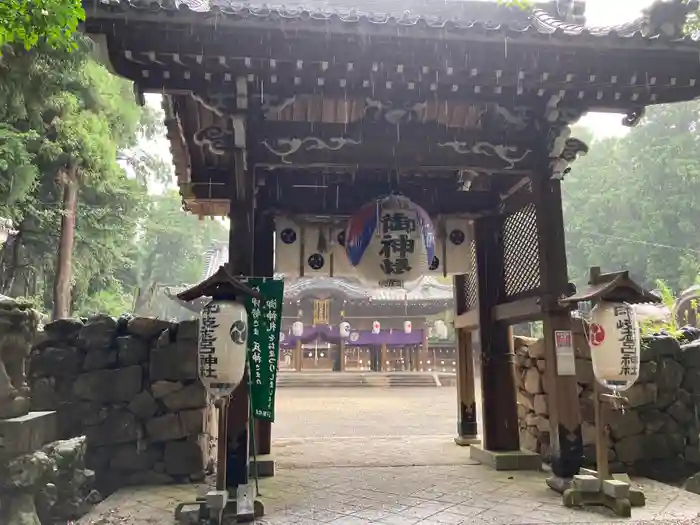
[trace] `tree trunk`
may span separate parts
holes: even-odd
[[[75,237],[78,188],[76,173],[76,167],[71,166],[68,170],[61,173],[59,180],[63,188],[62,214],[58,253],[56,262],[55,273],[53,305],[53,320],[70,317],[71,299],[72,259]]]
[[[3,295],[11,295],[12,290],[16,277],[19,265],[19,257],[20,247],[22,240],[22,228],[20,224],[18,232],[7,241],[4,247],[0,252],[4,258],[5,255],[7,260],[3,260],[0,256],[0,261],[3,266],[3,274],[0,282],[2,285],[0,291]]]

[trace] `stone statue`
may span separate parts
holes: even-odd
[[[0,419],[17,417],[27,414],[30,410],[29,389],[26,380],[26,364],[39,323],[39,314],[28,305],[0,295]]]

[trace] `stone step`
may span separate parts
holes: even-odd
[[[290,387],[305,388],[314,387],[318,388],[335,387],[364,387],[387,388],[419,388],[447,386],[454,386],[454,374],[418,373],[394,373],[330,372],[283,372],[278,375],[277,382],[277,387]]]

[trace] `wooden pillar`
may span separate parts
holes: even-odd
[[[275,232],[274,217],[269,213],[256,207],[254,215],[253,252],[253,276],[260,277],[274,277],[274,242]],[[259,455],[267,455],[271,453],[271,421],[255,420],[255,433],[256,447],[255,452]]]
[[[346,368],[345,349],[345,342],[342,338],[337,346],[337,348],[339,355],[339,370],[340,372],[344,372]]]
[[[482,393],[483,435],[483,449],[490,451],[520,451],[516,395],[514,355],[512,349],[509,326],[496,321],[493,316],[493,310],[500,298],[504,297],[504,263],[502,237],[503,218],[499,216],[479,219],[474,222],[474,232],[476,251],[476,268],[478,280],[478,303],[480,342],[480,378]]]
[[[463,439],[477,439],[478,433],[474,376],[474,365],[472,353],[472,336],[471,332],[465,329],[457,329],[457,354],[456,358],[457,368],[458,414],[458,436]]]
[[[383,372],[381,371],[386,371],[387,367],[386,363],[387,359],[387,344],[383,343],[381,347],[380,357],[380,361],[378,369],[378,371]]]
[[[540,243],[539,251],[541,286],[541,305],[544,312],[543,323],[546,366],[545,381],[547,392],[550,427],[550,442],[552,457],[552,470],[556,477],[568,479],[579,473],[583,458],[583,447],[581,429],[581,420],[575,372],[570,375],[559,375],[558,370],[555,331],[571,331],[571,319],[569,310],[560,306],[558,302],[559,297],[567,294],[568,280],[561,196],[561,182],[547,176],[532,180],[533,191],[537,212],[537,221]],[[565,357],[573,360],[573,355]]]
[[[227,486],[234,488],[248,483],[249,427],[250,412],[248,386],[248,377],[247,372],[242,381],[232,394],[228,409],[228,417],[223,420],[221,424],[227,429],[228,438],[227,471]],[[241,249],[241,247],[251,247],[251,237],[249,215],[245,209],[245,203],[232,202],[230,239],[229,262],[233,274],[250,274],[250,249]]]
[[[237,108],[241,113],[230,116],[233,132],[233,149],[234,173],[229,182],[229,213],[230,223],[229,246],[229,269],[233,275],[250,275],[253,269],[254,182],[247,168],[247,129],[245,112],[248,108],[247,81],[246,77],[239,77],[236,84]],[[237,388],[233,391],[229,405],[227,417],[221,419],[221,425],[225,430],[227,449],[227,486],[233,488],[248,483],[249,467],[250,403],[248,389],[248,378],[247,373]]]
[[[296,343],[296,346],[294,350],[293,359],[294,367],[296,372],[302,372],[303,354],[302,342],[298,339]]]

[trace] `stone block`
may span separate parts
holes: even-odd
[[[181,390],[174,392],[163,397],[162,401],[170,411],[175,412],[188,409],[201,408],[207,406],[208,402],[206,388],[198,381],[186,386]]]
[[[658,389],[661,390],[674,391],[678,389],[683,381],[685,371],[682,365],[672,358],[662,358],[657,361],[657,372],[655,381]]]
[[[644,432],[645,426],[636,411],[629,411],[622,412],[610,409],[609,407],[604,407],[604,421],[609,427],[613,437],[617,440]]]
[[[147,437],[153,442],[160,442],[176,440],[186,437],[187,435],[182,427],[178,414],[168,414],[166,415],[150,419],[145,424]]]
[[[517,451],[499,452],[486,450],[480,445],[473,445],[469,448],[470,454],[470,458],[480,463],[500,471],[505,471],[532,470],[539,471],[541,468],[541,458],[539,454],[527,451]]]
[[[657,369],[657,364],[654,360],[649,362],[641,363],[639,370],[639,377],[637,381],[639,383],[646,383],[654,381],[656,377]]]
[[[538,440],[536,436],[526,430],[521,430],[519,434],[520,438],[520,444],[521,448],[527,451],[534,452],[536,453],[538,450]]]
[[[61,400],[56,391],[56,379],[52,377],[45,377],[37,380],[31,385],[31,404],[33,410],[46,411],[53,411],[58,409]]]
[[[117,409],[110,412],[104,421],[97,426],[88,428],[86,432],[90,446],[99,446],[113,444],[125,443],[138,440],[142,438],[143,433],[141,425],[134,415],[129,411],[122,409]]]
[[[155,464],[162,459],[162,453],[158,448],[151,446],[142,449],[138,447],[136,443],[130,443],[117,447],[112,454],[109,463],[110,468],[125,471],[147,471],[152,470]]]
[[[178,413],[178,418],[179,416],[181,426],[186,435],[190,436],[208,433],[208,411],[203,408],[201,409],[185,410]]]
[[[656,335],[645,339],[648,343],[648,352],[642,352],[642,354],[649,354],[650,360],[654,360],[660,357],[667,357],[676,358],[680,357],[681,351],[681,345],[677,339],[669,335]],[[642,355],[644,361],[646,356]]]
[[[77,348],[70,346],[48,346],[41,349],[35,349],[32,353],[31,358],[30,373],[32,377],[48,377],[71,378],[78,374],[82,367],[82,356]]]
[[[656,384],[652,383],[648,383],[644,384],[636,384],[624,393],[628,400],[629,408],[635,408],[651,404],[656,402],[658,390]]]
[[[132,399],[127,408],[131,412],[140,419],[148,419],[155,415],[158,409],[157,403],[148,391],[143,390]]]
[[[171,323],[167,321],[160,319],[140,317],[134,317],[129,320],[127,327],[127,332],[132,335],[135,335],[146,341],[149,341],[158,337],[161,333],[169,328]]]
[[[89,319],[85,325],[80,331],[78,335],[78,340],[84,349],[89,349],[106,348],[110,347],[115,337],[117,329],[117,322],[114,318],[104,315],[99,315]]]
[[[600,480],[594,475],[581,474],[579,475],[575,475],[572,481],[572,487],[579,490],[583,492],[598,492],[600,489]]]
[[[683,401],[677,400],[668,408],[668,412],[675,421],[681,425],[685,425],[695,418],[695,414],[694,407],[687,406]]]
[[[83,363],[83,371],[89,371],[100,370],[110,368],[116,366],[117,362],[117,350],[107,347],[95,347],[88,350]]]
[[[164,397],[171,393],[176,392],[184,388],[184,384],[180,382],[166,381],[155,381],[151,386],[151,391],[154,398],[159,399]]]
[[[517,394],[517,400],[518,404],[523,406],[529,411],[534,411],[535,407],[534,402],[534,396],[523,391],[519,390]]]
[[[150,360],[150,378],[152,382],[163,380],[178,381],[196,380],[198,378],[197,361],[197,356],[198,350],[196,341],[185,340],[160,348],[155,348],[151,351]]]
[[[0,455],[6,456],[14,456],[33,452],[48,443],[57,439],[57,413],[52,411],[44,411],[42,412],[31,412],[23,416],[9,419],[0,420]]]
[[[544,394],[534,396],[534,409],[537,414],[542,415],[549,415],[548,408],[547,396],[548,395]]]
[[[76,339],[84,324],[80,319],[72,319],[61,319],[48,323],[44,327],[44,331],[51,340],[70,341]]]
[[[118,359],[119,365],[123,367],[140,364],[148,362],[150,350],[147,342],[140,338],[135,336],[124,336],[116,338],[116,342],[118,351]]]
[[[612,479],[608,479],[603,481],[602,486],[604,494],[605,494],[615,499],[627,499],[629,495],[630,488],[629,484],[619,480]]]
[[[523,381],[523,385],[526,392],[533,395],[543,393],[541,376],[537,368],[534,368],[529,368],[525,373]]]
[[[76,396],[82,399],[107,403],[130,402],[142,389],[142,368],[138,365],[124,368],[112,370],[102,370],[84,373],[78,376],[73,386],[73,390]]]
[[[189,439],[182,441],[170,441],[166,443],[164,453],[165,472],[172,476],[180,476],[193,474],[204,471],[205,465],[204,454],[198,439]]]

